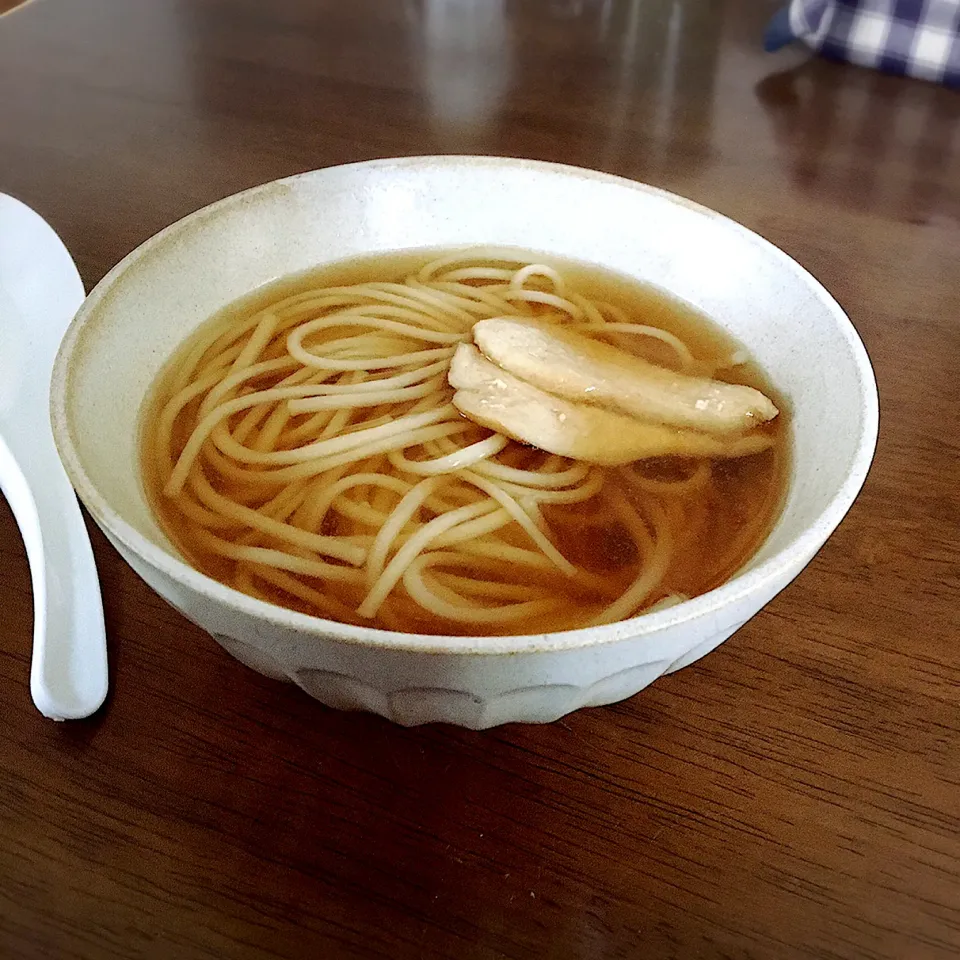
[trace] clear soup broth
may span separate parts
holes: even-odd
[[[420,251],[370,257],[324,266],[264,287],[213,316],[175,353],[148,394],[142,417],[143,478],[149,501],[170,539],[196,569],[251,596],[322,618],[412,633],[468,635],[543,633],[611,622],[702,594],[726,581],[754,554],[771,530],[783,501],[789,469],[787,412],[782,397],[736,341],[693,307],[656,289],[591,265],[535,254],[477,249],[468,251]],[[572,325],[664,368],[757,388],[773,400],[781,412],[772,421],[753,428],[770,438],[767,448],[751,455],[703,458],[660,456],[617,467],[581,463],[505,438],[462,417],[445,376],[453,351],[479,319],[504,315]]]

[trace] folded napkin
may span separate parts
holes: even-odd
[[[791,0],[788,6],[777,13],[769,23],[765,36],[765,49],[772,51],[798,39],[825,56],[888,72],[960,87],[960,0]]]

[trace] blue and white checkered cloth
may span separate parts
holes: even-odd
[[[777,13],[768,25],[765,37],[765,49],[772,51],[798,39],[825,56],[888,72],[960,87],[960,0],[791,0],[788,6]]]

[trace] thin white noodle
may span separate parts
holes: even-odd
[[[574,463],[566,470],[554,473],[520,470],[492,461],[475,466],[475,472],[493,479],[504,481],[523,487],[554,489],[562,489],[574,486],[586,478],[591,468],[587,463]]]
[[[242,376],[246,369],[253,365],[273,334],[279,320],[274,313],[268,312],[262,316],[249,340],[232,364],[229,375],[210,390],[200,407],[200,413],[202,417],[222,399],[228,397],[233,391],[237,377]]]
[[[388,458],[395,468],[401,472],[425,476],[449,473],[473,466],[504,449],[510,443],[507,438],[497,433],[483,440],[459,449],[446,455],[423,461],[413,461],[406,457],[402,450],[395,450],[388,453]]]
[[[479,608],[462,600],[459,604],[443,598],[434,590],[430,590],[424,580],[423,573],[425,566],[429,565],[435,555],[427,554],[414,559],[404,572],[403,581],[408,593],[422,606],[436,615],[449,620],[478,624],[510,623],[552,613],[559,608],[559,600],[553,598],[516,602],[489,608]]]
[[[477,540],[495,532],[508,525],[511,521],[511,516],[505,509],[497,508],[495,504],[486,503],[487,512],[473,519],[460,523],[452,529],[440,534],[432,542],[432,546],[437,547],[452,546],[472,540]],[[409,537],[402,536],[398,538],[398,543],[405,543]]]
[[[565,284],[562,277],[554,268],[542,263],[534,263],[523,267],[512,275],[509,286],[513,289],[520,289],[524,288],[528,279],[535,276],[541,276],[549,280],[555,294],[562,297],[566,295]]]
[[[267,565],[251,565],[257,577],[299,599],[303,600],[315,609],[332,618],[348,622],[355,619],[351,609],[334,598],[310,587],[281,569]]]
[[[203,530],[197,530],[194,535],[210,551],[225,557],[261,564],[334,582],[342,582],[356,584],[361,582],[363,572],[353,567],[341,566],[304,558],[282,550],[239,545],[225,541]]]
[[[642,336],[657,339],[673,349],[681,363],[681,369],[685,371],[691,369],[695,363],[695,359],[689,349],[683,341],[669,331],[656,327],[629,323],[586,323],[577,328],[586,332],[615,333]]]
[[[447,571],[434,571],[434,578],[449,588],[458,591],[468,597],[476,596],[484,599],[499,600],[528,600],[543,599],[550,595],[545,593],[546,588],[517,583],[507,583],[491,580],[479,579],[475,576],[466,576],[454,574]],[[435,554],[423,554],[414,564],[418,563],[424,558]]]
[[[397,552],[379,575],[369,593],[358,608],[358,612],[362,617],[373,618],[389,593],[400,579],[408,566],[419,553],[437,537],[461,523],[474,519],[478,514],[489,510],[489,503],[481,502],[462,507],[437,517],[422,526]],[[422,483],[430,483],[429,479]]]
[[[380,474],[358,473],[334,481],[313,499],[304,518],[305,525],[310,529],[319,529],[328,510],[341,494],[356,486],[382,486],[402,496],[411,490],[412,484],[402,479]]]
[[[590,469],[583,482],[573,487],[557,489],[548,489],[540,487],[527,487],[508,482],[499,482],[500,488],[514,496],[526,496],[532,501],[539,503],[582,503],[594,497],[604,485],[604,473],[597,469]]]
[[[506,490],[494,483],[469,471],[464,471],[461,475],[489,496],[496,500],[529,536],[545,555],[567,576],[576,575],[576,568],[556,548],[545,533],[535,524],[521,506]]]
[[[677,480],[661,480],[643,476],[634,466],[627,466],[620,468],[618,472],[623,476],[630,485],[648,493],[667,496],[685,496],[703,489],[710,481],[712,471],[709,461],[703,460],[698,462],[692,473]]]
[[[418,384],[400,388],[376,391],[372,390],[344,392],[338,395],[312,396],[287,400],[286,409],[290,414],[295,415],[327,409],[337,409],[345,407],[370,407],[382,404],[402,403],[429,396],[445,389],[445,377],[436,377]]]
[[[421,481],[413,487],[404,495],[378,533],[368,554],[366,568],[366,577],[371,590],[383,573],[391,545],[403,528],[411,519],[423,503],[443,482],[441,477],[432,477]]]
[[[192,477],[191,489],[207,508],[260,531],[270,536],[313,551],[320,555],[342,560],[354,566],[361,566],[367,556],[364,550],[343,542],[342,538],[329,537],[304,531],[266,516],[259,512],[232,502],[214,491],[201,472],[195,472]]]
[[[275,486],[295,480],[317,475],[340,466],[358,462],[377,454],[405,447],[414,446],[438,437],[452,435],[469,429],[469,425],[463,421],[437,424],[408,432],[395,434],[342,453],[259,473],[248,471],[242,481],[257,485]]]
[[[614,602],[588,621],[588,627],[619,621],[633,614],[660,584],[669,566],[672,550],[672,542],[668,525],[663,510],[654,499],[647,503],[654,529],[653,535],[648,529],[643,519],[621,491],[615,490],[609,496],[616,511],[644,553],[644,563],[638,576],[628,589]]]
[[[365,444],[400,435],[435,423],[451,416],[451,409],[445,405],[423,413],[408,415],[372,428],[365,428],[349,434],[342,434],[289,450],[276,450],[268,452],[253,450],[236,442],[223,426],[223,418],[219,419],[209,434],[220,451],[243,463],[270,465],[289,465],[322,458],[360,447]]]
[[[503,292],[504,299],[511,301],[516,301],[549,306],[566,314],[576,321],[582,321],[584,317],[583,310],[571,301],[558,295],[535,290],[511,288]]]

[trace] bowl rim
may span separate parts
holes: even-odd
[[[565,164],[519,158],[458,155],[427,155],[369,160],[320,168],[256,185],[205,206],[172,223],[136,247],[103,276],[83,302],[61,342],[51,377],[50,410],[55,442],[68,477],[88,511],[103,530],[147,564],[180,585],[234,611],[307,636],[330,639],[354,646],[421,653],[485,655],[557,652],[637,639],[718,615],[751,594],[762,594],[786,575],[790,580],[800,572],[841,522],[862,488],[873,460],[879,428],[879,402],[875,376],[865,346],[849,317],[818,280],[784,251],[735,220],[669,191],[621,176]],[[802,280],[831,313],[856,365],[863,423],[846,478],[818,516],[804,530],[763,563],[738,574],[711,591],[668,608],[610,624],[542,634],[495,636],[471,636],[415,634],[347,624],[309,615],[253,598],[198,571],[183,559],[148,540],[112,508],[87,475],[73,439],[67,404],[75,349],[102,300],[138,262],[191,227],[277,187],[356,170],[421,169],[428,173],[435,167],[479,167],[523,169],[547,176],[589,180],[649,194],[711,219],[718,219]]]

